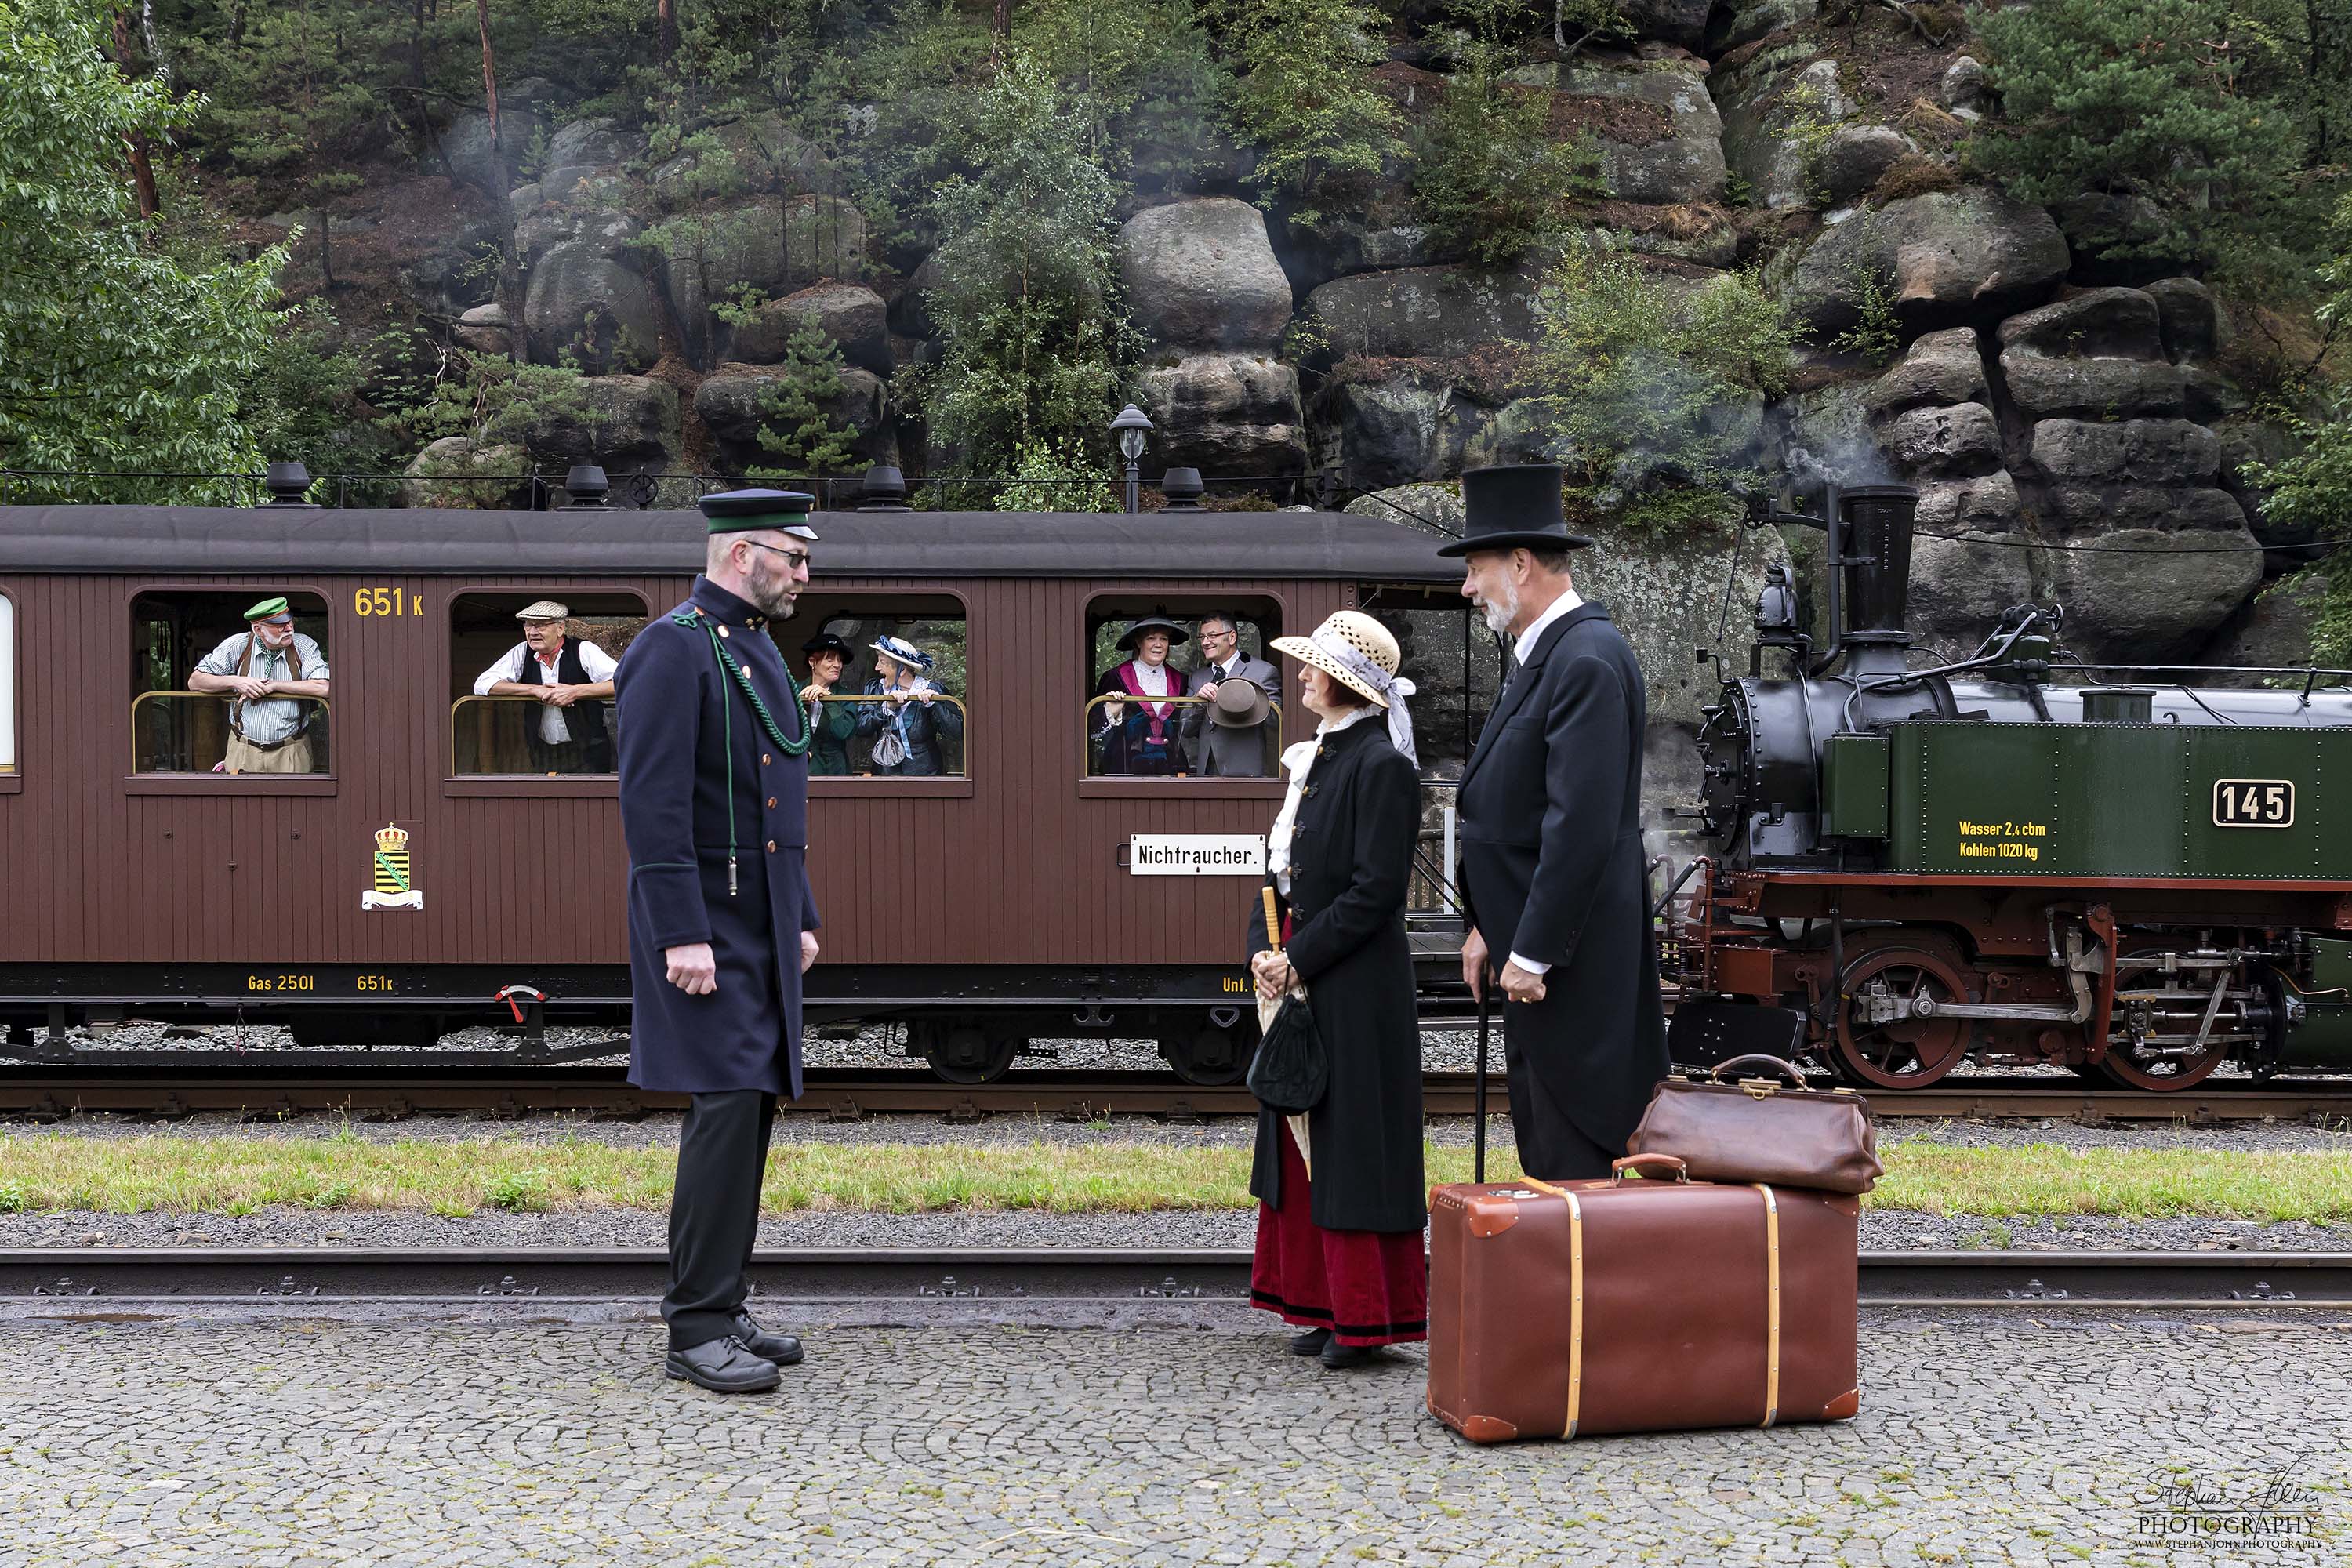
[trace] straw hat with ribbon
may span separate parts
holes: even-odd
[[[1376,619],[1360,612],[1342,610],[1328,616],[1310,637],[1283,637],[1272,639],[1272,648],[1318,668],[1386,712],[1391,744],[1417,764],[1410,715],[1404,700],[1416,692],[1415,683],[1398,675],[1402,654],[1393,635]]]

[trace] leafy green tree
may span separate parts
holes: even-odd
[[[856,462],[855,442],[860,431],[834,424],[826,408],[845,393],[840,346],[822,331],[814,314],[787,340],[782,374],[765,391],[760,403],[764,420],[758,433],[761,448],[771,463],[748,469],[751,478],[794,478],[844,471]]]
[[[1557,135],[1549,124],[1549,93],[1503,79],[1508,58],[1500,43],[1483,37],[1469,40],[1424,129],[1413,165],[1412,185],[1416,208],[1450,248],[1491,265],[1507,265],[1530,248],[1558,237],[1576,197],[1602,195],[1599,152],[1588,137]]]
[[[2266,521],[2284,529],[2301,531],[2333,546],[2317,569],[2325,574],[2326,585],[2314,631],[2313,658],[2339,667],[2352,658],[2352,398],[2339,395],[2328,418],[2294,421],[2305,445],[2299,453],[2278,463],[2252,467],[2246,477],[2267,492],[2262,510]]]
[[[138,218],[125,153],[134,136],[159,145],[204,110],[199,98],[173,102],[160,80],[126,79],[106,57],[107,11],[89,0],[0,0],[0,466],[22,469],[230,473],[254,472],[263,459],[237,389],[263,360],[274,331],[275,275],[287,258],[281,246],[250,261],[188,268],[152,245],[152,228]],[[61,499],[129,499],[132,490],[101,481],[58,481],[49,491]],[[235,482],[193,479],[177,488],[178,500],[229,501],[239,498]],[[152,499],[152,483],[136,485],[140,499]]]
[[[1072,512],[1108,511],[1116,505],[1115,493],[1100,461],[1089,456],[1081,445],[1068,440],[1040,439],[1023,446],[1013,466],[1013,482],[1001,488],[995,499],[997,509],[1005,511],[1051,511]]]
[[[1068,442],[1083,451],[1099,448],[1127,371],[1140,354],[1140,339],[1124,315],[1113,251],[1115,187],[1100,164],[1086,152],[1086,122],[1048,73],[1017,48],[1000,73],[976,92],[969,154],[975,173],[950,180],[937,195],[937,221],[947,238],[938,253],[940,284],[925,295],[941,350],[938,363],[904,372],[903,384],[928,420],[931,441],[950,450],[965,472],[1008,473],[1024,450],[1041,440]]]
[[[1342,209],[1349,192],[1405,154],[1398,107],[1371,85],[1367,72],[1388,58],[1380,13],[1353,0],[1224,0],[1217,15],[1219,35],[1242,74],[1231,98],[1230,112],[1237,132],[1258,150],[1255,179],[1265,205],[1285,198],[1292,223],[1312,229]]]
[[[1529,347],[1528,374],[1542,390],[1538,400],[1573,491],[1589,506],[1637,528],[1667,529],[1722,517],[1736,508],[1727,492],[1753,483],[1754,413],[1790,384],[1801,327],[1758,279],[1744,273],[1724,273],[1696,286],[1652,272],[1623,254],[1581,239],[1570,243],[1538,290],[1538,340]]]
[[[2088,194],[2145,198],[2098,225],[2087,237],[2108,258],[2152,257],[2259,270],[2315,216],[2294,177],[2305,141],[2289,103],[2263,88],[2282,71],[2279,31],[2229,0],[2041,0],[1982,15],[1978,20],[2006,117],[1970,140],[1969,159],[2021,201],[2052,205]]]
[[[1036,0],[1022,12],[1018,37],[1034,62],[1062,83],[1073,108],[1087,124],[1087,151],[1117,179],[1131,174],[1164,185],[1182,184],[1215,154],[1213,123],[1232,79],[1214,56],[1192,0]]]

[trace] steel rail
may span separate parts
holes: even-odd
[[[666,1253],[650,1247],[39,1247],[0,1250],[0,1301],[69,1304],[155,1300],[184,1303],[272,1300],[464,1302],[656,1300],[667,1284]],[[1868,1307],[2343,1308],[2352,1304],[2352,1253],[1864,1251],[1858,1264],[1859,1300]],[[754,1254],[751,1276],[764,1301],[964,1301],[1006,1306],[1026,1301],[1247,1300],[1251,1253],[1239,1248],[765,1248]]]
[[[247,1057],[180,1059],[121,1053],[119,1062],[90,1053],[69,1063],[0,1066],[0,1115],[58,1118],[79,1111],[173,1117],[203,1111],[235,1111],[255,1119],[330,1111],[389,1121],[421,1114],[478,1113],[518,1118],[546,1111],[622,1118],[685,1108],[684,1097],[643,1091],[628,1085],[619,1067],[531,1066],[498,1054],[423,1062],[413,1053],[359,1061],[306,1062],[272,1051]],[[1019,1114],[1085,1121],[1118,1113],[1181,1118],[1255,1114],[1257,1104],[1244,1085],[1201,1086],[1156,1071],[1017,1070],[988,1084],[964,1085],[942,1081],[923,1068],[809,1068],[803,1096],[786,1109],[841,1121],[884,1113],[945,1115],[953,1121]],[[2352,1083],[2209,1081],[2183,1092],[2108,1089],[2051,1079],[1971,1079],[1864,1096],[1878,1120],[1946,1118],[2066,1120],[2087,1123],[2143,1121],[2212,1125],[2248,1121],[2297,1121],[2352,1119]],[[1475,1076],[1466,1072],[1431,1072],[1424,1077],[1424,1110],[1433,1116],[1469,1115],[1475,1107]]]

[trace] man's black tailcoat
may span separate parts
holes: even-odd
[[[1646,700],[1643,676],[1630,648],[1600,605],[1586,603],[1559,618],[1522,657],[1465,771],[1459,790],[1461,892],[1498,974],[1513,952],[1550,965],[1542,1003],[1500,1002],[1509,1048],[1520,1053],[1543,1092],[1532,1110],[1538,1121],[1562,1115],[1592,1143],[1619,1154],[1668,1067],[1639,817]],[[1517,1128],[1522,1155],[1562,1145],[1550,1128]],[[1582,1171],[1529,1169],[1547,1180],[1593,1173]]]

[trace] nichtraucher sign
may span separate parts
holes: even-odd
[[[1165,834],[1131,835],[1128,867],[1133,876],[1242,876],[1259,878],[1264,875],[1265,860],[1265,840],[1256,836]]]

